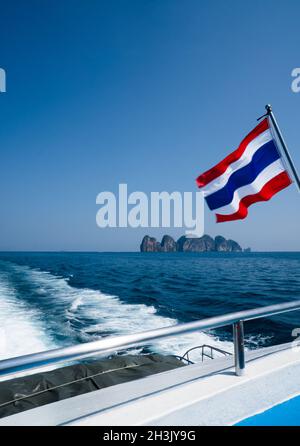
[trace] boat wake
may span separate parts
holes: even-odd
[[[16,296],[14,288],[8,283],[4,274],[0,273],[0,360],[16,356],[42,351],[47,349],[54,348],[56,344],[47,333],[45,328],[42,323],[40,313],[38,309],[28,308],[25,302],[20,301]]]
[[[48,349],[96,340],[106,336],[128,334],[173,325],[179,323],[176,319],[165,317],[159,314],[154,306],[142,304],[128,304],[124,302],[117,296],[105,294],[100,291],[87,288],[80,289],[70,286],[67,279],[42,271],[6,262],[5,271],[1,267],[0,278],[0,324],[5,335],[6,341],[0,353],[0,359]],[[149,351],[160,353],[181,355],[188,349],[198,345],[209,344],[228,351],[232,351],[232,343],[223,341],[212,334],[202,333],[195,333],[160,341],[144,348],[129,349],[133,353]]]

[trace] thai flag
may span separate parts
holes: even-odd
[[[258,126],[251,131],[241,143],[239,147],[218,164],[198,177],[196,181],[198,185],[202,190],[209,209],[216,212],[217,222],[231,221],[245,218],[248,214],[248,207],[256,202],[267,201],[277,193],[290,185],[292,181],[285,167],[280,153],[271,131],[269,120],[266,118],[260,122]]]

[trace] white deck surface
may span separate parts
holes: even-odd
[[[105,426],[124,425],[227,425],[234,424],[240,420],[260,412],[300,394],[300,353],[287,346],[281,346],[277,351],[273,349],[264,349],[248,356],[245,376],[237,377],[232,366],[232,358],[209,361],[205,364],[193,365],[107,388],[54,403],[11,416],[0,420],[0,425],[100,425]]]

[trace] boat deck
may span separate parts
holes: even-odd
[[[233,425],[271,408],[300,394],[300,353],[288,344],[247,352],[247,364],[245,376],[235,376],[232,357],[217,359],[161,373],[78,396],[37,408],[1,419],[0,425],[124,425]]]

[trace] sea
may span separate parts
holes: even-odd
[[[96,340],[108,336],[133,333],[201,319],[236,311],[300,299],[300,253],[144,253],[78,253],[74,252],[26,253],[0,253],[0,359]],[[293,341],[292,330],[300,326],[300,311],[267,318],[245,322],[246,348],[251,349]],[[132,349],[128,353],[157,353],[183,355],[188,348],[208,344],[232,352],[232,327],[225,327],[207,332],[199,332],[159,341],[149,345]]]

